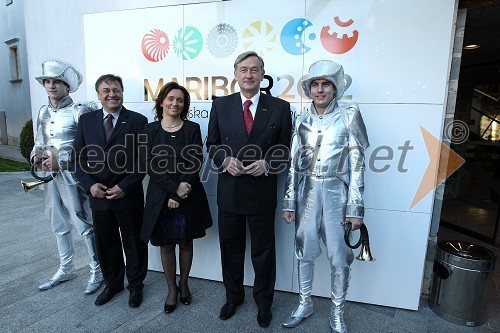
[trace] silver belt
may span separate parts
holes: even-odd
[[[314,172],[309,172],[302,174],[305,176],[312,177],[320,179],[322,179],[337,178],[337,175],[330,175],[318,174]]]

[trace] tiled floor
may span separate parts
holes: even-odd
[[[149,272],[146,280],[145,297],[143,304],[137,309],[128,308],[128,291],[121,292],[109,303],[100,307],[93,305],[96,295],[86,296],[83,291],[89,271],[85,265],[84,247],[81,240],[76,241],[78,277],[46,292],[38,292],[37,285],[55,272],[58,262],[54,240],[49,227],[43,216],[43,191],[35,190],[26,195],[19,185],[20,179],[30,178],[28,173],[0,173],[0,254],[2,259],[0,263],[0,331],[5,332],[257,332],[329,332],[328,318],[330,302],[327,298],[314,297],[315,314],[296,329],[283,329],[279,324],[281,319],[287,315],[297,303],[297,294],[276,291],[275,301],[272,308],[274,317],[268,329],[260,328],[256,321],[256,308],[251,298],[251,288],[247,286],[247,300],[238,310],[235,316],[224,322],[217,317],[224,298],[223,285],[219,282],[198,279],[189,280],[194,302],[189,306],[179,305],[176,311],[168,315],[163,314],[163,304],[167,290],[162,272]],[[387,332],[443,333],[448,332],[500,332],[500,299],[498,290],[500,275],[498,267],[495,273],[496,285],[491,285],[490,302],[487,309],[488,319],[484,325],[472,328],[457,325],[440,318],[430,310],[426,299],[422,297],[419,311],[413,311],[349,302],[346,307],[346,319],[350,332],[382,333]],[[465,241],[464,236],[442,231],[439,236],[447,239],[457,237]]]
[[[217,317],[225,296],[221,282],[198,279],[190,279],[190,286],[193,296],[193,303],[189,306],[179,305],[175,312],[166,316],[163,312],[163,304],[167,291],[166,284],[162,273],[150,271],[145,281],[144,302],[138,309],[128,308],[128,293],[124,290],[109,303],[100,307],[94,305],[95,295],[88,296],[83,293],[88,273],[82,240],[76,239],[76,261],[78,277],[46,292],[39,292],[37,286],[57,269],[57,257],[54,238],[43,215],[43,192],[35,190],[26,195],[19,184],[21,179],[32,178],[27,172],[14,173],[0,173],[0,293],[0,332],[209,332],[329,332],[328,318],[331,300],[314,296],[315,314],[295,329],[280,328],[279,322],[296,306],[299,297],[294,293],[276,292],[272,309],[274,318],[267,329],[260,328],[256,321],[256,308],[251,298],[251,288],[247,287],[247,300],[238,310],[235,316],[224,322]],[[437,316],[429,307],[426,298],[422,298],[418,312],[352,302],[346,304],[346,322],[351,333],[388,333],[413,332],[418,333],[477,332],[500,332],[500,262],[493,273],[495,283],[490,286],[489,301],[487,308],[487,321],[480,327],[468,327],[456,325]],[[438,235],[439,240],[456,239],[467,241],[490,248],[500,257],[500,249],[477,241],[450,230],[441,228]],[[17,149],[0,145],[0,157],[23,160]]]

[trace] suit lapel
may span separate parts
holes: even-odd
[[[128,121],[129,115],[129,111],[123,107],[121,108],[120,114],[115,125],[112,133],[106,145],[107,146],[111,143],[124,128]],[[102,132],[104,133],[104,129]]]
[[[265,127],[272,112],[272,109],[269,107],[268,102],[267,95],[261,93],[257,107],[254,121],[252,127],[251,131],[248,137],[248,142],[255,142],[256,140],[265,129]]]
[[[106,143],[104,130],[104,120],[103,109],[100,109],[95,115],[97,119],[96,118],[97,128],[97,133],[100,140],[101,141],[104,143]]]

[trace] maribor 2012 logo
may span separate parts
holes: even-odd
[[[253,50],[263,56],[273,52],[279,36],[279,41],[284,51],[292,55],[302,55],[310,51],[314,45],[320,44],[316,40],[318,34],[321,45],[325,51],[334,54],[341,54],[349,52],[358,43],[359,33],[355,26],[353,18],[343,20],[338,16],[334,16],[330,24],[316,29],[311,21],[305,18],[295,18],[287,22],[279,32],[275,32],[273,25],[264,21],[253,21],[243,28],[240,36],[234,25],[226,23],[219,23],[212,27],[204,39],[201,32],[196,27],[188,26],[177,30],[173,40],[173,48],[176,55],[184,60],[191,60],[200,55],[204,46],[213,57],[221,59],[231,56],[236,50],[239,44],[246,50]],[[145,58],[153,63],[163,60],[169,52],[170,42],[166,32],[160,29],[153,29],[144,35],[142,42],[142,52]]]
[[[191,26],[187,26],[186,28],[179,30],[174,38],[173,45],[174,50],[175,54],[185,60],[193,59],[197,57],[200,53],[202,49],[203,43],[202,36],[198,29]]]
[[[142,52],[145,58],[152,62],[157,62],[163,59],[168,53],[170,46],[169,39],[166,33],[159,29],[153,29],[143,36],[141,47],[142,45]]]
[[[325,26],[321,29],[320,38],[322,46],[329,52],[335,54],[342,54],[347,52],[351,50],[355,45],[358,40],[359,34],[358,30],[348,30],[347,33],[339,33],[339,30],[343,30],[341,28],[348,28],[355,22],[351,19],[345,21],[341,21],[337,15],[334,19],[335,26],[333,28],[329,26]]]
[[[337,15],[333,19],[334,25],[329,25],[323,26],[320,32],[320,38],[321,44],[325,50],[333,54],[342,54],[351,50],[356,44],[358,40],[359,34],[358,30],[349,28],[354,22],[353,18],[343,22]],[[312,49],[308,44],[316,39],[317,35],[312,28],[313,23],[305,18],[296,18],[286,23],[281,32],[280,41],[283,48],[286,52],[292,55],[301,55],[308,52]]]
[[[234,27],[228,24],[222,23],[213,27],[208,34],[208,41],[207,45],[210,53],[217,58],[225,58],[229,56],[236,50],[238,43],[238,36],[236,31]]]
[[[312,33],[306,34],[306,29],[313,25],[310,21],[304,18],[297,18],[288,22],[283,28],[281,32],[280,38],[281,44],[284,50],[288,53],[294,55],[300,55],[308,52],[312,47],[307,46],[305,41],[306,37],[310,42],[316,38],[316,34]]]
[[[270,53],[273,49],[276,42],[277,38],[274,28],[270,23],[263,21],[255,21],[248,25],[244,30],[242,34],[241,43],[245,50],[252,50],[256,52],[262,56],[265,56]]]

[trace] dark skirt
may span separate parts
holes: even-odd
[[[189,242],[188,236],[186,219],[179,208],[175,209],[169,209],[166,203],[162,208],[151,235],[150,241],[153,246],[161,246],[177,244],[185,244]]]

